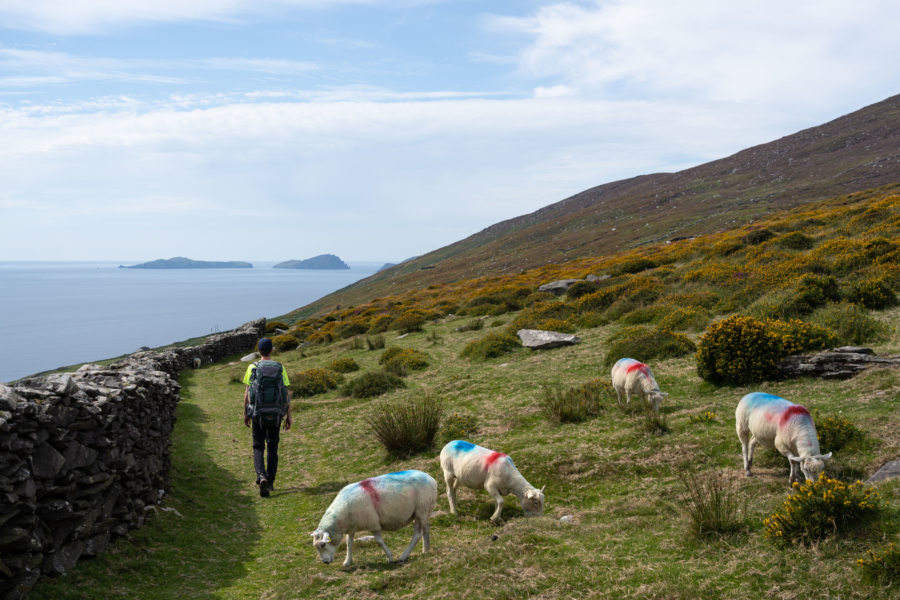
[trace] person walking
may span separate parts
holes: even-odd
[[[289,387],[290,383],[287,373],[281,363],[271,360],[273,345],[270,339],[262,337],[257,346],[261,359],[248,366],[242,382],[247,386],[244,393],[244,424],[252,429],[253,462],[256,473],[256,483],[261,497],[268,497],[274,486],[278,464],[278,448],[282,423],[285,431],[291,430],[292,422]]]

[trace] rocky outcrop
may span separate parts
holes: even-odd
[[[584,281],[581,279],[563,279],[539,286],[538,291],[543,292],[548,292],[552,293],[556,296],[563,296],[573,284],[580,281]]]
[[[265,331],[264,318],[226,333],[209,336],[201,346],[138,353],[107,367],[87,364],[74,373],[60,373],[20,380],[14,386],[0,385],[0,599],[22,599],[42,575],[62,575],[71,570],[80,558],[101,554],[111,541],[144,523],[150,508],[160,501],[168,486],[170,466],[169,446],[179,395],[178,372],[191,367],[196,357],[205,364],[250,349]]]
[[[530,329],[520,329],[517,334],[521,341],[523,346],[534,349],[548,349],[580,343],[580,338],[572,334],[568,334],[550,331]]]
[[[884,465],[871,477],[867,481],[867,483],[878,483],[895,479],[900,477],[900,460],[893,460]]]
[[[778,365],[778,371],[783,377],[790,378],[804,376],[818,377],[825,379],[848,379],[869,368],[876,367],[900,367],[900,357],[889,356],[885,357],[875,355],[871,349],[860,347],[841,347],[825,352],[815,354],[793,355],[782,360]]]

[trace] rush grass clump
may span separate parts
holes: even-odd
[[[403,377],[411,371],[425,369],[428,365],[428,357],[424,352],[410,348],[402,348],[393,346],[386,349],[379,360],[379,362],[387,372]]]
[[[857,345],[885,340],[889,337],[891,329],[888,325],[873,317],[867,309],[860,305],[850,303],[830,304],[817,311],[810,317],[811,321],[834,332],[840,344],[846,344]]]
[[[859,480],[852,484],[829,478],[822,473],[817,480],[793,484],[794,491],[784,502],[781,509],[763,521],[766,538],[777,545],[804,544],[815,542],[829,535],[843,534],[874,519],[881,512],[881,501],[875,488],[864,486]]]
[[[623,357],[635,357],[644,362],[656,359],[674,358],[691,354],[697,349],[694,343],[685,335],[664,329],[644,326],[633,326],[624,328],[608,339],[608,349],[604,361],[605,366],[610,367],[618,360]]]
[[[459,356],[471,360],[485,360],[497,357],[510,352],[521,346],[519,339],[514,335],[506,333],[489,333],[484,337],[473,341],[466,345]]]
[[[539,401],[542,410],[547,418],[558,423],[573,423],[582,422],[599,415],[608,401],[613,397],[611,385],[606,381],[597,379],[575,387],[564,389],[560,386],[547,385],[542,387],[542,393]]]
[[[400,387],[406,387],[402,379],[397,375],[383,371],[370,371],[346,383],[341,389],[341,394],[359,399],[371,398],[382,395]]]
[[[712,472],[701,473],[686,467],[678,470],[678,478],[683,488],[681,503],[688,516],[690,533],[698,538],[706,538],[717,535],[726,535],[738,533],[745,528],[746,503],[745,496],[737,485],[720,473]]]
[[[433,446],[436,435],[439,429],[443,410],[443,403],[438,399],[428,394],[408,401],[393,403],[385,403],[375,407],[367,422],[379,441],[392,456],[404,458],[429,449]]]
[[[438,437],[442,445],[454,440],[468,440],[478,433],[479,427],[477,418],[473,415],[467,413],[457,412],[444,415],[442,419]]]

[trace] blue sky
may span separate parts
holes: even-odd
[[[680,170],[817,125],[900,92],[900,4],[892,0],[759,1],[739,4],[708,0],[547,1],[520,0],[2,0],[0,8],[0,260],[149,260],[179,255],[204,260],[286,260],[331,252],[349,261],[397,261],[447,245],[499,221],[527,213],[595,185],[647,173]]]

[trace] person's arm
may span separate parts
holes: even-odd
[[[292,419],[291,396],[292,395],[290,391],[288,391],[288,400],[286,416],[284,422],[284,430],[286,431],[291,429],[292,423]]]
[[[245,426],[250,427],[251,425],[251,419],[248,413],[249,399],[249,385],[245,389],[243,401],[243,408],[244,422]]]

